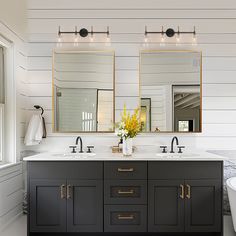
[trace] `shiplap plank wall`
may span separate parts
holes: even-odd
[[[90,28],[92,24],[96,30],[105,30],[107,25],[110,25],[111,37],[111,42],[107,43],[105,38],[96,35],[93,44],[87,39],[81,40],[78,49],[111,49],[115,50],[116,72],[116,116],[117,120],[124,103],[132,110],[138,105],[138,85],[139,51],[145,49],[168,50],[202,50],[203,59],[203,134],[197,134],[179,135],[185,143],[194,146],[206,148],[235,148],[236,138],[236,36],[236,2],[232,0],[201,1],[189,0],[180,1],[168,0],[102,0],[97,2],[90,0],[83,1],[69,0],[29,0],[28,18],[29,24],[29,55],[28,59],[30,104],[29,111],[32,112],[32,106],[37,103],[47,108],[45,114],[50,137],[38,149],[50,149],[64,143],[64,146],[74,141],[74,137],[61,135],[51,135],[51,126],[52,109],[51,104],[51,87],[52,51],[56,46],[56,39],[59,24],[63,30],[73,30],[76,25],[80,28],[85,27]],[[183,30],[192,30],[196,25],[198,45],[192,45],[191,36],[181,37],[181,42],[177,45],[174,39],[167,40],[164,46],[159,45],[160,40],[158,36],[149,37],[149,43],[144,45],[144,28],[146,24],[149,30],[160,30],[162,25],[166,28],[171,27],[177,29],[177,25]],[[136,140],[136,144],[156,144],[168,141],[171,135],[142,136]],[[103,143],[114,144],[115,138],[106,143],[106,138],[91,139],[91,135],[84,136],[88,143],[93,141],[94,145]],[[64,48],[73,47],[73,39],[67,37],[62,44]]]
[[[22,211],[23,188],[23,186],[22,164],[20,163],[12,167],[5,168],[5,169],[0,171],[0,190],[1,188],[0,195],[0,229],[10,222],[15,219],[15,217],[19,215]]]
[[[150,130],[154,131],[157,128],[164,131],[168,130],[169,126],[167,129],[166,112],[167,108],[166,105],[167,89],[165,86],[158,86],[152,85],[154,86],[142,86],[141,89],[141,97],[144,98],[151,98],[151,125]]]

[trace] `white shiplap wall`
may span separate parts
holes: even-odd
[[[46,110],[46,118],[49,135],[48,139],[38,148],[42,150],[50,150],[57,149],[62,144],[61,148],[65,148],[74,141],[74,137],[62,135],[51,135],[51,126],[52,109],[51,104],[51,88],[52,50],[56,45],[57,32],[59,24],[63,30],[73,30],[74,26],[90,28],[92,24],[96,30],[106,30],[106,26],[110,25],[111,39],[110,44],[100,37],[95,38],[93,44],[86,39],[80,41],[79,49],[114,49],[116,56],[116,117],[118,117],[125,101],[129,109],[135,108],[138,104],[138,83],[139,51],[143,49],[186,50],[190,49],[202,51],[203,55],[203,134],[197,134],[179,135],[183,144],[210,149],[229,148],[235,148],[236,136],[236,4],[234,0],[220,1],[222,0],[208,1],[184,0],[180,1],[170,0],[102,0],[98,1],[88,0],[29,0],[28,12],[29,32],[29,55],[28,59],[29,81],[31,109],[34,104],[41,104]],[[149,44],[144,46],[144,28],[146,24],[149,30],[160,30],[162,26],[175,28],[179,25],[182,30],[192,30],[196,25],[198,45],[193,47],[188,36],[182,38],[180,43],[177,47],[174,40],[167,41],[164,47],[159,45],[160,39],[157,35],[149,39]],[[168,143],[171,135],[155,135],[141,136],[135,140],[135,144],[157,145],[161,143]],[[109,136],[95,135],[84,135],[85,142],[94,144],[101,147],[101,144],[114,144],[118,138]],[[65,48],[73,46],[73,40],[68,39],[63,44]]]
[[[22,163],[21,163],[16,164],[16,165],[2,169],[0,171],[0,190],[1,188],[0,195],[0,234],[1,232],[2,227],[3,228],[10,223],[18,216],[22,213],[23,190],[22,166]]]
[[[168,111],[169,106],[165,105],[170,102],[168,101],[170,100],[166,101],[169,96],[170,92],[168,93],[170,86],[165,86],[161,85],[157,86],[154,85],[150,86],[142,86],[141,89],[141,97],[144,98],[151,98],[151,130],[153,131],[157,128],[160,130],[164,131],[166,130],[170,130],[169,127],[167,129],[167,114],[169,114],[170,108]]]

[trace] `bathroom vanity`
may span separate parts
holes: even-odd
[[[219,157],[212,154],[204,154],[188,159],[188,157],[161,157],[154,154],[146,154],[125,158],[118,154],[101,154],[94,157],[61,157],[48,154],[41,154],[34,157],[30,157],[23,159],[27,161],[28,173],[28,193],[29,203],[28,226],[28,235],[52,235],[57,232],[61,235],[83,235],[83,233],[101,234],[110,233],[133,233],[161,235],[166,232],[170,235],[222,235],[222,188],[223,160]]]
[[[83,146],[81,137],[77,137],[75,146],[71,146],[72,154],[53,154],[47,153],[25,158],[28,163],[28,197],[29,201],[28,230],[29,236],[38,235],[50,235],[113,234],[113,233],[167,235],[222,235],[222,192],[223,160],[218,156],[207,153],[190,154],[182,153],[183,146],[179,146],[177,137],[172,138],[170,153],[166,153],[166,146],[162,146],[164,153],[145,153],[135,154],[131,157],[124,157],[120,154],[92,154],[89,146],[88,153],[83,153]],[[103,132],[114,132],[115,112],[115,57],[113,51],[68,51],[56,49],[53,54],[53,127],[53,131],[58,133]],[[201,52],[193,51],[154,51],[146,50],[140,52],[140,74],[139,89],[141,107],[140,112],[141,131],[150,133],[171,132],[202,132],[202,57]],[[173,145],[175,140],[178,147],[178,153],[174,154]],[[80,149],[77,148],[80,140]]]

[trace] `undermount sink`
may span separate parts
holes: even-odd
[[[156,156],[166,158],[170,157],[168,158],[193,158],[199,156],[200,156],[200,154],[192,153],[156,153]]]
[[[53,156],[58,157],[63,157],[78,158],[83,158],[92,157],[96,155],[96,153],[56,153],[58,154],[53,154]]]

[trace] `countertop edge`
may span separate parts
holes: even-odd
[[[214,154],[206,152],[202,152],[204,153],[198,153],[198,156],[194,157],[161,157],[156,155],[156,153],[152,153],[144,154],[141,153],[132,155],[133,156],[125,157],[121,154],[105,153],[100,153],[95,155],[97,156],[89,157],[82,157],[76,156],[72,157],[66,156],[56,156],[55,153],[43,153],[23,158],[23,161],[39,161],[37,162],[44,161],[48,162],[51,161],[224,161],[228,159],[228,158]]]

